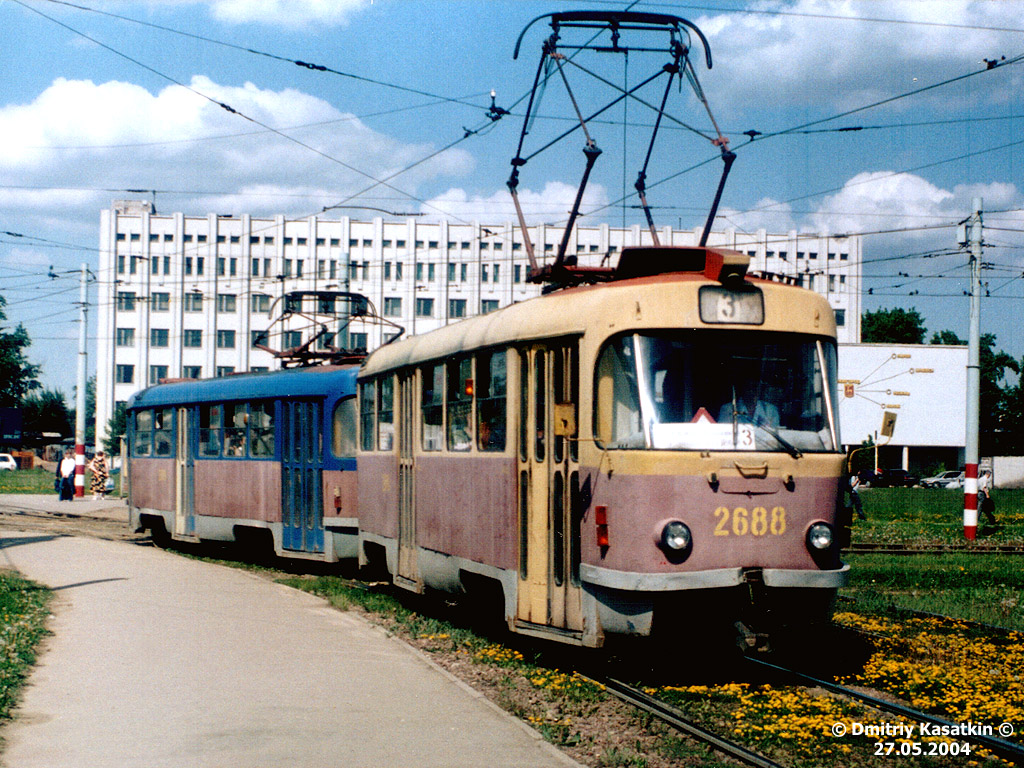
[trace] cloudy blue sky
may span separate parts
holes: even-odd
[[[519,60],[511,58],[516,37],[534,17],[554,11],[625,8],[623,2],[378,0],[81,0],[0,0],[0,292],[7,300],[8,322],[23,322],[33,338],[32,359],[43,365],[44,383],[72,393],[78,278],[67,273],[83,262],[97,266],[99,211],[133,190],[153,190],[159,212],[307,215],[339,202],[488,222],[509,216],[506,181],[546,26],[539,23],[527,31]],[[1024,356],[1024,331],[1008,320],[1024,316],[1024,2],[1009,0],[704,2],[637,2],[632,9],[681,15],[699,25],[709,40],[714,66],[707,70],[695,37],[694,60],[714,115],[739,155],[724,196],[720,227],[864,234],[866,307],[917,307],[932,330],[951,329],[966,336],[966,258],[956,253],[953,224],[970,214],[972,197],[984,198],[986,230],[983,323],[1014,356]],[[691,228],[702,223],[718,174],[717,151],[704,136],[669,122],[662,134],[648,175],[649,199],[660,222]],[[591,130],[603,150],[585,208],[587,222],[639,222],[632,190],[652,113],[635,103],[615,106]],[[576,135],[523,168],[520,189],[531,220],[562,222],[581,170],[581,140]],[[663,64],[663,56],[597,56],[586,65],[616,84],[639,82]],[[539,143],[571,124],[560,83],[551,83],[528,141]],[[669,98],[672,116],[708,135],[710,123],[687,87]],[[570,67],[571,81],[584,109],[603,105],[614,92]],[[496,123],[487,119],[491,91],[512,114]],[[327,66],[333,73],[300,67],[295,60]],[[643,93],[652,102],[661,96],[657,86]]]

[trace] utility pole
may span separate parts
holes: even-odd
[[[980,418],[980,309],[981,287],[980,273],[982,254],[982,198],[973,199],[974,211],[969,221],[970,267],[971,288],[968,345],[965,470],[964,493],[964,537],[972,542],[976,537],[978,518],[979,434]]]
[[[85,467],[86,399],[87,367],[87,326],[88,304],[87,299],[88,265],[84,262],[81,267],[79,314],[80,325],[76,398],[75,441],[75,498],[84,498]]]

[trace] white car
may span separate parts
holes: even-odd
[[[921,486],[927,488],[941,488],[954,489],[963,487],[965,473],[956,471],[946,471],[936,476],[927,478],[920,481]]]
[[[9,470],[17,470],[18,467],[17,463],[11,454],[4,453],[0,453],[0,471]]]

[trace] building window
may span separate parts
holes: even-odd
[[[204,257],[196,257],[196,275],[200,276],[204,275],[204,265],[205,261]]]
[[[169,329],[150,328],[150,346],[157,348],[165,348],[169,346]]]
[[[192,275],[193,271],[193,261],[192,257],[185,257],[184,262],[184,275],[188,276]]]
[[[218,366],[216,369],[216,377],[222,377],[229,376],[235,372],[235,368],[232,366]]]
[[[392,262],[384,262],[384,280],[391,280]]]
[[[387,317],[402,317],[402,299],[399,297],[384,297],[384,303],[383,314]]]
[[[835,320],[837,327],[845,327],[845,321],[846,309],[835,309]]]
[[[368,343],[368,337],[366,333],[362,332],[354,332],[349,334],[349,340],[351,349],[356,350],[363,350],[367,349]]]
[[[395,280],[402,280],[403,276],[403,265],[401,262],[397,262],[395,266]]]
[[[466,316],[466,299],[449,299],[449,317],[454,318],[462,318]]]
[[[268,338],[266,330],[250,330],[250,348],[256,348],[261,345],[266,346],[268,343]]]
[[[415,280],[418,282],[422,282],[424,278],[424,263],[417,263],[415,266]]]
[[[431,263],[432,264],[428,264],[428,273],[427,278],[428,282],[433,282],[435,279],[435,264]]]
[[[189,348],[198,348],[202,346],[202,331],[199,329],[185,329],[183,332],[183,346]]]
[[[118,255],[117,260],[117,270],[118,274],[124,274],[125,270],[125,255]]]
[[[135,340],[135,328],[116,328],[116,346],[121,347],[129,347],[134,346]]]
[[[499,308],[499,301],[491,299],[483,299],[481,302],[481,313],[486,314],[495,311]]]
[[[225,264],[226,260],[223,258],[218,258],[216,264],[217,262],[217,267],[216,272],[217,276],[225,276]]]
[[[259,276],[259,266],[260,260],[257,258],[251,258],[251,276]]]
[[[847,261],[850,254],[846,253],[840,252],[840,260],[843,261]]]
[[[222,349],[233,349],[235,346],[235,330],[217,330],[217,348]]]
[[[447,266],[447,279],[449,283],[454,282],[456,277],[456,264],[450,262]]]
[[[117,364],[115,371],[115,381],[119,384],[132,384],[134,381],[134,365]]]
[[[434,308],[434,298],[416,298],[416,317],[432,317]]]
[[[514,284],[521,284],[522,280],[522,266],[517,264],[513,266],[514,274]]]
[[[495,263],[493,266],[492,278],[494,283],[500,282],[500,264]]]
[[[290,349],[300,347],[303,343],[301,331],[285,331],[283,334],[283,347],[286,349]]]
[[[467,280],[468,268],[467,264],[464,263],[460,265],[460,282],[466,282]]]
[[[481,264],[481,282],[488,282],[489,276],[489,266],[486,264]]]
[[[184,294],[184,312],[202,312],[203,308],[203,294],[192,292]]]
[[[182,373],[183,378],[190,379],[197,379],[201,378],[201,366],[183,366]]]
[[[162,312],[169,311],[169,294],[167,293],[158,292],[151,295],[151,307],[153,311]]]
[[[237,306],[236,299],[236,295],[232,294],[217,294],[217,311],[220,313],[235,313]]]
[[[251,311],[255,313],[265,313],[269,312],[271,296],[263,294],[253,294],[251,297]]]
[[[164,365],[151,365],[149,368],[149,383],[151,386],[156,384],[168,377],[168,366]]]

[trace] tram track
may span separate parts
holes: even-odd
[[[684,713],[637,688],[610,677],[590,678],[605,689],[611,695],[655,717],[662,722],[711,746],[715,749],[746,764],[763,768],[786,768],[783,765],[747,748],[736,742],[719,735],[688,718]]]
[[[926,723],[942,728],[956,728],[957,724],[943,718],[911,708],[893,701],[887,700],[777,664],[748,656],[745,661],[761,669],[794,681],[801,685],[820,688],[835,694],[859,701],[873,708],[906,718],[918,723]],[[1024,765],[1024,747],[1001,738],[979,734],[973,734],[960,737],[965,740],[989,750],[996,755],[1016,765]]]
[[[992,545],[988,544],[966,545],[903,546],[881,543],[855,543],[850,545],[843,550],[843,554],[874,554],[899,556],[922,555],[936,555],[962,553],[977,554],[999,554],[1024,555],[1024,546],[1018,545]]]

